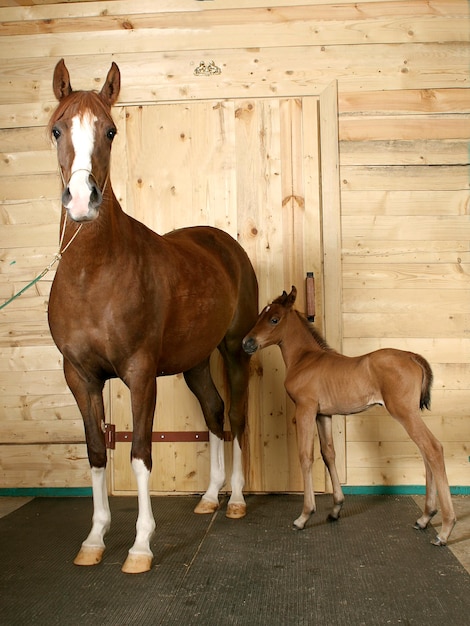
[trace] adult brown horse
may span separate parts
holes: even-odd
[[[302,514],[293,522],[296,528],[303,529],[311,514],[315,512],[315,500],[312,479],[314,425],[317,421],[322,455],[331,477],[334,505],[329,519],[338,520],[344,499],[335,464],[335,454],[332,435],[331,418],[334,414],[350,415],[361,412],[376,404],[382,405],[403,426],[422,454],[426,472],[426,494],[424,514],[416,521],[415,528],[424,529],[436,513],[436,488],[438,493],[442,511],[442,528],[433,544],[445,545],[456,522],[447,478],[442,446],[425,424],[420,414],[420,409],[429,408],[432,371],[426,360],[418,354],[394,349],[381,349],[362,356],[348,357],[332,350],[301,314],[293,308],[297,291],[293,285],[290,295],[285,292],[262,311],[255,326],[244,339],[243,348],[251,355],[259,348],[279,344],[286,367],[285,388],[296,406],[295,416],[300,460],[304,483],[304,504]]]
[[[52,287],[49,304],[49,324],[54,341],[63,355],[65,377],[83,417],[92,479],[94,511],[91,530],[75,560],[75,564],[90,565],[100,561],[104,550],[104,536],[111,522],[105,477],[106,457],[102,389],[107,378],[120,377],[130,390],[133,420],[131,463],[137,480],[139,508],[135,541],[123,566],[123,572],[134,573],[150,570],[153,555],[148,544],[155,527],[149,494],[149,478],[152,465],[151,446],[153,417],[156,404],[156,377],[183,372],[186,382],[199,401],[210,433],[210,484],[195,511],[199,513],[213,512],[218,507],[218,493],[225,481],[223,450],[224,404],[211,378],[208,358],[217,347],[224,359],[231,398],[229,416],[233,438],[233,460],[232,491],[227,510],[227,517],[237,518],[245,515],[246,507],[242,492],[244,481],[241,460],[241,441],[246,419],[249,358],[242,349],[241,340],[256,320],[258,292],[256,277],[248,257],[240,245],[224,231],[209,227],[185,228],[160,236],[123,212],[113,192],[109,177],[111,146],[116,130],[110,111],[118,96],[120,88],[120,73],[116,63],[112,64],[101,92],[72,90],[68,71],[63,60],[55,67],[52,89],[60,103],[51,118],[49,128],[56,145],[63,184],[61,227],[61,258]]]

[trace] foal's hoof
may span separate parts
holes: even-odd
[[[200,514],[212,514],[219,508],[219,503],[208,500],[202,497],[201,499],[195,508],[193,513]]]
[[[122,572],[129,574],[135,574],[147,572],[151,569],[152,561],[152,556],[143,554],[129,554],[124,563],[122,567]]]
[[[240,503],[238,504],[228,504],[226,512],[226,517],[232,519],[240,519],[246,516],[246,503]]]
[[[90,566],[95,565],[101,562],[104,551],[104,548],[98,547],[86,547],[82,546],[79,552],[73,562],[75,565],[84,566]]]
[[[447,541],[442,539],[438,536],[433,540],[432,539],[431,544],[437,546],[445,546],[447,545]]]

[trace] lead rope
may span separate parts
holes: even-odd
[[[64,239],[67,220],[67,216],[65,214],[59,246],[59,251],[54,256],[52,260],[46,268],[35,278],[23,288],[2,304],[0,306],[0,310],[8,305],[45,276],[62,257],[62,256],[74,240],[81,229],[83,224],[81,224],[63,249],[61,250]],[[109,179],[109,169],[101,192],[103,197]],[[68,186],[64,178],[62,168],[59,166],[59,172],[65,188]],[[93,174],[90,170],[82,169],[88,172],[91,177],[95,180],[96,184],[98,184]],[[75,173],[82,170],[76,170],[70,174],[69,185],[72,177]]]
[[[64,240],[67,217],[64,215],[64,222],[60,239],[59,250],[54,256],[52,260],[47,267],[44,268],[41,273],[23,288],[2,304],[0,306],[0,310],[5,307],[21,295],[46,275],[61,258],[64,253],[68,248],[76,237],[81,229],[83,224],[80,225],[64,248],[62,249],[63,240]]]
[[[0,310],[4,308],[12,302],[46,275],[61,258],[63,254],[70,245],[77,235],[83,225],[81,224],[67,244],[64,249],[61,249],[64,240],[67,217],[65,214],[59,246],[59,251],[54,256],[51,262],[42,271],[42,272],[23,288],[2,304],[0,306]],[[65,185],[62,169],[59,168],[60,175]]]

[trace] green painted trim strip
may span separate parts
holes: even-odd
[[[0,496],[25,497],[88,497],[92,496],[92,487],[72,488],[47,488],[0,488]],[[349,495],[425,495],[425,486],[421,485],[384,485],[362,486],[350,486],[344,485],[342,487],[344,494]],[[470,486],[450,486],[451,495],[470,495]]]
[[[346,486],[342,486],[344,494],[351,495],[425,495],[425,485],[384,485],[362,486]],[[470,495],[470,486],[451,486],[450,489],[452,495]]]
[[[25,497],[81,497],[85,496],[87,497],[92,496],[92,487],[72,488],[58,488],[46,487],[44,488],[0,488],[0,496]]]

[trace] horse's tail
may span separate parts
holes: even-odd
[[[430,410],[431,402],[431,388],[433,380],[433,373],[430,365],[426,359],[420,355],[413,353],[411,358],[421,367],[423,375],[421,388],[420,403],[420,409],[426,408],[426,409]]]

